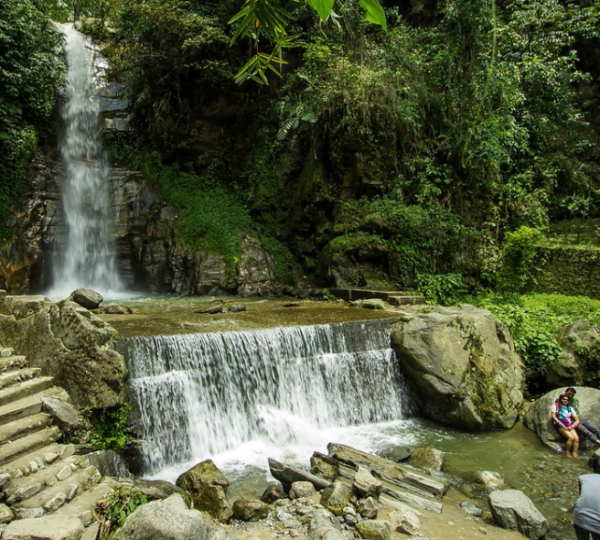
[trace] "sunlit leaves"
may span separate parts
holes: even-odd
[[[360,5],[366,12],[365,20],[374,24],[381,26],[385,30],[387,29],[387,25],[386,21],[385,14],[379,0],[360,0]]]
[[[308,4],[318,13],[321,20],[325,22],[328,18],[333,8],[334,0],[307,0]]]
[[[235,80],[239,85],[249,79],[262,84],[268,84],[267,72],[270,71],[280,76],[283,62],[282,55],[283,50],[298,45],[296,41],[300,36],[288,36],[287,28],[293,18],[293,14],[281,0],[245,0],[243,7],[228,23],[238,25],[231,40],[232,44],[244,37],[250,38],[255,50],[253,56],[240,70],[235,76]],[[387,29],[385,14],[379,0],[360,0],[360,4],[366,13],[365,20]],[[335,0],[294,0],[294,4],[306,3],[316,11],[321,21],[326,23],[332,12]],[[264,52],[258,47],[262,37],[273,45],[273,50],[269,53]]]

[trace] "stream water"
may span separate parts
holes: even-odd
[[[574,462],[547,449],[530,430],[519,423],[511,430],[474,434],[449,429],[414,415],[410,394],[389,344],[389,319],[378,319],[370,312],[341,309],[339,305],[307,303],[286,315],[280,301],[248,301],[248,311],[241,314],[197,315],[189,309],[200,299],[179,299],[170,304],[162,299],[156,313],[166,334],[183,327],[166,323],[184,320],[187,334],[148,336],[144,329],[152,318],[151,301],[140,301],[137,315],[111,320],[120,331],[124,328],[130,337],[119,340],[119,347],[129,360],[131,398],[147,444],[146,476],[174,481],[177,476],[199,461],[210,457],[225,473],[232,483],[228,496],[259,496],[269,479],[267,457],[308,468],[313,451],[326,452],[327,442],[340,442],[374,453],[389,445],[416,447],[431,446],[446,452],[443,478],[471,497],[480,497],[482,507],[486,507],[484,490],[472,481],[473,470],[489,470],[501,473],[508,487],[523,490],[550,521],[553,530],[546,538],[570,538],[570,509],[577,496],[577,475],[587,472],[584,462]],[[345,323],[298,326],[298,321],[310,319],[311,313],[320,320],[346,316]],[[359,322],[352,320],[362,313],[375,319]],[[261,325],[272,324],[271,316],[283,326],[267,329]],[[237,331],[211,332],[231,324]]]

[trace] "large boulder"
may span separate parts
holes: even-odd
[[[556,450],[563,446],[565,442],[564,438],[554,427],[551,417],[551,408],[554,403],[560,394],[564,393],[566,387],[561,387],[546,394],[536,401],[530,408],[525,417],[525,425],[535,432],[543,443],[551,448]],[[576,396],[579,406],[576,410],[580,418],[586,418],[591,420],[596,424],[600,418],[600,390],[592,388],[582,387],[575,387],[577,392]]]
[[[557,335],[557,340],[561,347],[561,352],[558,358],[550,366],[546,374],[546,381],[549,386],[583,386],[599,382],[597,370],[588,365],[588,355],[600,346],[600,329],[590,321],[582,319],[562,328]]]
[[[180,475],[176,481],[176,485],[185,490],[190,496],[193,502],[195,508],[205,511],[218,520],[222,522],[226,522],[232,517],[233,512],[227,499],[226,492],[229,486],[229,481],[210,459],[199,463],[192,468]]]
[[[549,530],[549,526],[548,522],[535,506],[529,497],[519,490],[504,490],[492,492],[487,499],[495,522],[501,527],[506,529],[518,531],[531,540],[536,540],[543,537]]]
[[[2,538],[6,540],[22,540],[27,539],[50,540],[79,540],[84,532],[84,525],[78,517],[51,515],[47,515],[36,518],[21,519],[12,521],[4,531]]]
[[[422,413],[438,422],[458,428],[471,431],[495,428],[510,428],[516,421],[523,402],[522,389],[524,385],[522,362],[514,347],[513,341],[506,327],[488,311],[467,305],[458,307],[416,306],[403,309],[403,321],[392,326],[392,345],[401,363],[403,370],[416,389],[415,398]]]
[[[126,381],[127,371],[125,359],[114,348],[116,332],[111,326],[82,307],[70,301],[55,303],[41,296],[7,296],[5,292],[0,291],[0,333],[3,337],[3,343],[12,347],[20,354],[26,356],[31,366],[41,368],[43,375],[54,377],[54,382],[67,390],[75,406],[82,408],[110,408],[124,402],[126,398]]]
[[[200,511],[188,509],[183,499],[176,493],[164,500],[156,501],[140,506],[127,518],[123,527],[114,536],[115,540],[143,540],[147,539],[160,540],[186,539],[191,540],[224,540],[230,538],[228,534],[210,525]]]

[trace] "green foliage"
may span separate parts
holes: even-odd
[[[5,0],[0,3],[0,114],[0,223],[7,223],[11,206],[21,194],[26,182],[30,162],[39,143],[47,142],[55,129],[54,114],[57,91],[63,80],[64,66],[57,61],[56,54],[61,38],[48,19],[38,11],[31,0]],[[2,227],[0,231],[0,241],[5,240],[10,231]]]
[[[274,271],[275,277],[280,283],[289,284],[294,284],[298,276],[301,275],[301,271],[292,254],[286,246],[278,240],[267,234],[260,236],[261,244],[268,253],[273,256],[275,263]]]
[[[204,96],[223,91],[231,84],[231,70],[228,57],[231,52],[227,46],[228,40],[224,26],[214,14],[214,10],[203,2],[188,2],[181,0],[123,0],[116,27],[115,46],[110,48],[110,59],[112,75],[127,84],[133,107],[133,121],[140,134],[144,135],[154,147],[167,154],[186,144],[180,140],[180,128],[188,125],[191,113]]]
[[[461,274],[455,273],[450,274],[417,274],[417,287],[419,292],[425,295],[429,304],[448,305],[456,304],[459,300],[460,296],[464,293],[464,286]]]
[[[239,85],[249,79],[261,84],[268,84],[267,72],[270,71],[281,77],[281,67],[286,63],[283,59],[284,50],[299,46],[298,40],[299,35],[288,35],[288,28],[294,18],[295,12],[290,10],[290,3],[281,1],[263,0],[245,0],[244,4],[238,13],[232,17],[229,23],[237,25],[231,41],[232,44],[243,38],[248,38],[254,53],[243,67],[238,72],[234,78]],[[360,5],[366,12],[365,20],[381,27],[386,31],[387,23],[384,11],[378,0],[360,0]],[[326,22],[332,13],[334,0],[307,0],[299,2],[301,8],[306,3],[316,11],[322,22]],[[268,41],[272,46],[271,52],[265,53],[258,47],[261,39]]]
[[[115,533],[124,525],[126,518],[142,505],[148,503],[148,496],[129,487],[121,486],[111,492],[106,498],[99,502],[96,510],[101,520],[98,536],[98,540],[109,540],[113,538]]]
[[[500,289],[506,291],[513,291],[524,292],[536,282],[536,274],[537,268],[534,267],[533,263],[537,253],[536,248],[543,241],[544,237],[543,233],[538,230],[523,226],[516,231],[512,233],[507,234],[505,243],[502,252],[502,265],[497,277],[497,284]]]
[[[558,295],[545,295],[541,294],[523,295],[490,295],[470,297],[464,300],[475,305],[489,310],[501,320],[509,329],[514,339],[516,349],[523,358],[526,369],[526,376],[532,389],[538,389],[548,368],[559,356],[561,349],[556,339],[556,335],[561,328],[580,319],[588,319],[596,324],[600,323],[600,301],[584,297],[573,297]]]
[[[106,409],[91,412],[89,418],[92,424],[92,430],[90,442],[96,446],[104,450],[113,450],[118,453],[124,449],[129,439],[127,431],[129,418],[131,410],[130,405],[126,404],[112,409]]]
[[[142,144],[137,133],[130,131],[116,131],[103,134],[103,145],[111,164],[119,166],[125,166],[134,169],[139,169],[142,163],[142,155],[143,151]]]
[[[58,22],[73,22],[85,17],[92,17],[104,20],[114,14],[119,5],[120,0],[34,0],[34,3],[37,8],[50,18]]]
[[[159,184],[167,202],[181,210],[177,225],[183,240],[188,247],[223,256],[232,267],[241,254],[241,232],[252,230],[253,225],[246,208],[232,190],[214,184],[210,178],[200,177],[195,174],[181,171],[177,166],[163,166],[156,155],[147,165],[147,174]]]

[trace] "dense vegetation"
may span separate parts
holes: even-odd
[[[398,8],[393,2],[385,2],[388,31],[364,21],[365,11],[357,1],[337,2],[325,25],[308,3],[299,3],[280,20],[284,33],[262,31],[260,36],[238,21],[227,24],[241,6],[238,2],[122,1],[110,52],[116,75],[129,81],[138,131],[144,147],[160,151],[166,164],[175,162],[199,178],[197,183],[229,190],[271,236],[289,247],[306,270],[326,282],[318,268],[359,258],[362,252],[376,253],[369,262],[370,269],[359,268],[346,281],[356,285],[410,287],[426,281],[430,275],[461,273],[470,287],[475,281],[494,286],[502,260],[501,245],[507,234],[523,226],[542,231],[557,219],[598,216],[598,126],[592,81],[599,74],[598,65],[577,51],[598,49],[598,4],[561,4],[547,0],[502,3],[463,0]],[[217,90],[236,103],[244,102],[237,112],[251,125],[242,140],[230,132],[208,151],[192,152],[191,124],[213,100]],[[262,50],[261,61],[273,64],[259,75],[240,78],[240,61],[246,53],[253,59]],[[251,38],[250,54],[241,48],[246,34]],[[268,89],[250,81],[268,77]],[[238,81],[249,79],[241,88],[234,88],[235,73]]]
[[[5,240],[9,232],[6,227],[10,220],[10,207],[21,194],[26,183],[29,166],[36,148],[55,136],[54,110],[57,91],[61,84],[63,72],[62,66],[56,59],[59,49],[60,35],[47,18],[29,0],[3,0],[0,4],[0,215],[2,219],[0,226],[0,239]]]
[[[149,171],[157,160],[182,172],[182,183],[198,195],[176,198],[172,181],[167,190],[190,218],[181,222],[191,246],[201,246],[230,257],[236,256],[235,237],[239,228],[257,230],[277,244],[287,246],[308,273],[328,285],[327,268],[356,261],[356,269],[343,279],[353,285],[409,287],[436,282],[434,275],[459,274],[465,286],[507,284],[510,278],[501,274],[503,241],[522,226],[541,232],[558,219],[599,216],[599,124],[594,83],[600,72],[593,51],[599,51],[599,2],[574,4],[544,0],[497,3],[472,0],[404,4],[382,1],[383,12],[370,0],[308,1],[289,4],[206,0],[7,1],[3,4],[2,59],[6,90],[2,105],[3,176],[0,180],[4,216],[23,184],[27,163],[41,137],[50,131],[61,65],[51,60],[59,41],[47,17],[63,20],[88,16],[84,29],[105,43],[115,77],[127,83],[132,101],[136,133],[110,139],[111,154]],[[225,118],[209,148],[198,146],[193,134],[195,124],[209,107]],[[216,226],[194,222],[215,192],[228,204],[236,204],[238,220],[207,219]]]
[[[180,236],[190,247],[223,255],[232,265],[240,254],[240,230],[256,235],[279,261],[277,277],[286,282],[304,274],[320,285],[340,283],[373,287],[419,288],[432,301],[450,304],[469,291],[480,294],[470,300],[491,309],[510,326],[533,379],[542,376],[549,360],[557,355],[556,329],[577,316],[598,317],[598,305],[550,297],[514,296],[536,288],[538,269],[549,249],[564,246],[597,251],[597,226],[566,227],[563,223],[596,223],[600,215],[600,121],[598,91],[600,44],[600,3],[596,0],[575,3],[546,0],[408,2],[362,0],[308,0],[294,3],[232,0],[69,0],[7,0],[0,6],[0,166],[0,213],[8,224],[8,209],[23,188],[31,155],[54,132],[53,115],[63,69],[54,60],[59,38],[48,21],[85,17],[84,30],[102,43],[111,63],[112,75],[127,85],[132,104],[134,133],[112,135],[106,141],[113,160],[139,168],[160,186],[168,202],[180,209]],[[486,295],[491,288],[504,296]]]

